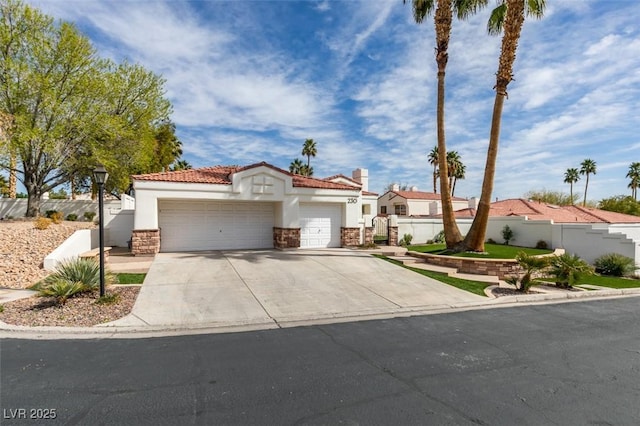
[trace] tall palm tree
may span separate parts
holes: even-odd
[[[436,41],[437,85],[437,132],[438,152],[446,153],[445,125],[444,114],[445,92],[445,75],[448,58],[448,47],[450,38],[454,9],[458,19],[465,19],[476,12],[487,4],[489,0],[412,0],[414,20],[419,24],[435,9],[434,16],[436,35]],[[462,236],[455,220],[448,179],[440,178],[440,185],[443,225],[445,236],[446,247],[451,249],[462,241]],[[448,172],[445,155],[439,155],[438,162],[440,176],[448,176]]]
[[[438,166],[439,157],[438,152],[438,147],[437,145],[429,152],[428,156],[428,160],[429,162],[433,167],[433,193],[437,193]]]
[[[452,188],[457,170],[461,164],[460,154],[456,151],[448,151],[446,157],[447,166],[448,172],[449,185],[451,189]]]
[[[310,166],[310,158],[312,157],[316,158],[315,157],[317,154],[317,149],[315,141],[312,139],[306,139],[303,146],[302,153],[303,156],[307,156],[307,161],[306,168],[307,172],[311,170],[312,170]],[[306,175],[309,176],[309,174]]]
[[[295,159],[295,160],[291,162],[289,167],[289,171],[294,174],[302,174],[301,171],[304,166],[303,162],[298,158]]]
[[[564,183],[569,183],[570,185],[570,200],[572,206],[574,204],[573,185],[575,183],[580,179],[579,174],[579,172],[577,168],[568,168],[565,173],[564,176]]]
[[[462,245],[456,249],[461,250],[484,251],[484,243],[489,217],[494,181],[500,134],[501,120],[504,102],[507,95],[507,86],[513,79],[513,67],[516,57],[517,47],[526,15],[541,19],[545,8],[545,0],[504,0],[492,11],[488,25],[488,33],[494,35],[503,33],[498,69],[496,75],[495,95],[488,149],[481,193],[476,215]]]
[[[630,178],[630,182],[628,186],[632,191],[632,196],[634,199],[634,201],[637,201],[637,188],[640,187],[640,162],[632,162],[630,166],[629,165],[629,170],[626,176],[628,178]]]
[[[586,175],[585,189],[583,203],[583,207],[586,206],[586,200],[590,174],[596,174],[596,161],[589,159],[584,159],[580,165],[581,167],[579,171],[580,174]]]
[[[453,176],[453,182],[451,192],[452,198],[454,195],[457,182],[459,179],[461,180],[465,179],[466,175],[466,167],[461,161],[457,166],[455,170],[455,174]]]

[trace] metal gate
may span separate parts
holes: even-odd
[[[372,219],[372,226],[374,229],[374,234],[373,239],[376,244],[389,244],[389,218],[385,216],[377,216]]]

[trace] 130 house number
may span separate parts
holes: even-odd
[[[358,202],[358,198],[356,197],[352,197],[348,198],[348,203],[350,204],[354,204]]]

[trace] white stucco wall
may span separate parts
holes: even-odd
[[[55,250],[45,257],[43,264],[45,270],[50,271],[55,270],[58,265],[65,260],[77,258],[82,253],[89,251],[93,248],[98,247],[99,243],[99,230],[97,229],[85,230],[77,230],[59,246]]]

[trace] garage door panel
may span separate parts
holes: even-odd
[[[300,248],[315,248],[336,247],[340,247],[340,230],[342,217],[341,213],[342,209],[341,205],[331,204],[300,204],[300,224],[301,232],[300,237],[301,241]]]
[[[269,203],[196,202],[160,201],[159,206],[159,220],[161,231],[161,251],[215,250],[234,249],[269,248],[273,247],[272,232],[274,221],[274,206]]]

